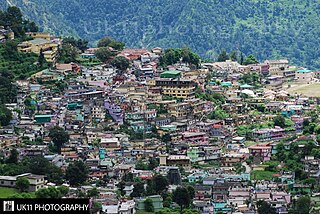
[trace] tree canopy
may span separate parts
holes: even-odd
[[[108,47],[103,47],[99,48],[95,53],[96,57],[102,62],[107,62],[111,60],[114,55],[115,54],[111,52]]]
[[[58,126],[55,126],[49,130],[49,136],[52,140],[57,149],[58,153],[62,152],[61,151],[61,147],[64,146],[62,145],[69,141],[69,134],[62,128]]]
[[[182,213],[183,208],[187,208],[190,205],[191,201],[190,195],[188,189],[184,187],[179,187],[174,191],[173,196],[173,201],[177,203],[180,207],[181,213]]]
[[[252,54],[251,54],[244,60],[243,65],[255,64],[259,62],[258,61],[254,55]]]
[[[258,201],[257,203],[258,209],[258,213],[261,214],[275,214],[277,213],[275,208],[272,207],[268,202],[264,201]]]
[[[18,177],[16,183],[16,187],[20,190],[18,191],[23,192],[27,191],[30,185],[30,183],[28,179],[24,177]]]
[[[3,105],[0,105],[0,124],[1,126],[5,126],[9,125],[10,122],[12,118],[12,114],[10,110]]]
[[[111,64],[117,68],[118,69],[122,71],[125,71],[128,67],[129,69],[130,63],[130,61],[126,58],[122,56],[117,56],[112,60]]]
[[[87,165],[84,162],[80,161],[76,161],[71,163],[70,163],[66,171],[66,179],[69,181],[70,185],[75,186],[81,185],[87,180],[89,172]]]
[[[188,63],[194,65],[198,67],[200,62],[200,57],[189,48],[178,48],[174,49],[173,48],[165,50],[165,54],[161,57],[160,62],[161,65],[163,66],[172,65],[176,63],[181,61],[182,62]]]

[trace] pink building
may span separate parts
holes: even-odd
[[[207,133],[203,132],[184,132],[182,135],[182,141],[183,139],[186,143],[196,145],[204,145],[208,144],[208,137]]]
[[[258,144],[256,145],[250,146],[249,149],[250,154],[255,157],[259,157],[263,160],[261,161],[269,161],[271,157],[271,153],[272,147],[270,144]]]
[[[282,192],[273,192],[272,191],[271,196],[272,201],[279,201],[284,200],[285,204],[290,204],[291,202],[291,197],[290,193]]]

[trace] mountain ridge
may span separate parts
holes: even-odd
[[[167,0],[157,0],[153,1],[139,0],[133,2],[128,0],[96,0],[88,1],[82,0],[74,1],[53,0],[49,2],[44,0],[11,0],[11,2],[20,8],[26,17],[36,22],[44,30],[63,36],[71,35],[87,39],[93,43],[104,36],[110,36],[122,41],[129,47],[179,47],[188,46],[205,58],[216,59],[219,52],[224,48],[229,52],[236,50],[247,55],[254,54],[261,60],[269,58],[288,58],[292,63],[311,68],[320,68],[319,40],[317,39],[320,34],[320,0],[296,0],[292,1],[284,0],[271,0],[267,1],[257,0],[183,0],[179,1]],[[5,0],[0,0],[0,7],[5,8],[7,5]]]

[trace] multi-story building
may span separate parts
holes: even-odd
[[[283,82],[283,76],[277,75],[278,76],[275,75],[271,76],[267,78],[266,87],[267,89],[275,91],[279,91],[282,90]]]
[[[253,130],[252,137],[254,139],[258,141],[265,141],[278,140],[283,138],[286,137],[286,133],[284,129],[280,127],[277,127],[273,128],[267,128],[255,130]]]
[[[269,161],[271,157],[271,154],[272,146],[267,144],[268,145],[262,144],[258,144],[256,145],[250,146],[249,149],[250,154],[254,157],[257,157],[261,159],[261,161]]]
[[[17,179],[21,177],[27,178],[30,184],[29,187],[28,191],[31,192],[37,191],[39,189],[44,187],[45,181],[44,176],[31,174],[32,173],[24,173],[26,174],[22,174],[15,176],[0,176],[0,186],[5,187],[10,187],[15,188],[16,186]]]
[[[92,119],[93,119],[97,120],[102,121],[104,120],[106,115],[106,111],[104,107],[102,106],[94,106],[92,109]]]
[[[281,70],[281,69],[283,70],[289,67],[289,61],[286,59],[282,59],[280,60],[266,60],[264,63],[268,65],[269,65],[269,70],[271,75],[277,75],[275,74]]]
[[[224,136],[228,133],[226,133],[226,129],[224,127],[224,121],[220,120],[215,120],[217,121],[201,122],[197,123],[196,125],[201,131],[205,132],[210,136],[214,136],[219,137]]]
[[[185,98],[183,99],[190,98],[194,98],[195,96],[195,88],[196,84],[194,81],[190,80],[183,79],[177,78],[176,79],[170,78],[160,78],[158,79],[150,80],[149,83],[150,86],[157,86],[162,88],[162,94],[178,98]]]
[[[296,81],[300,83],[310,83],[313,79],[314,73],[310,70],[297,70],[295,74],[296,76]]]
[[[59,40],[51,40],[51,38],[50,34],[44,33],[35,33],[35,35],[32,33],[34,39],[20,43],[18,46],[18,51],[28,53],[32,52],[33,53],[39,54],[42,52],[44,55],[45,59],[49,62],[55,62],[60,42]]]
[[[208,135],[204,132],[186,132],[182,133],[182,141],[183,139],[186,143],[194,145],[203,145],[208,144]]]
[[[165,155],[160,155],[160,166],[170,166],[179,167],[190,168],[191,164],[190,157],[183,155],[167,155],[163,154]]]
[[[243,154],[233,153],[229,153],[225,154],[220,157],[221,161],[221,165],[224,167],[231,167],[236,164],[238,163],[242,163],[245,159],[245,156]]]

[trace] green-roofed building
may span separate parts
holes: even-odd
[[[36,123],[42,123],[51,122],[51,119],[52,115],[35,115],[34,118],[36,121]]]
[[[304,70],[297,70],[298,73],[309,73],[313,71],[304,69],[302,69]]]
[[[255,87],[248,84],[245,84],[240,86],[241,89],[246,89],[253,88]]]
[[[70,102],[67,106],[68,110],[82,109],[83,105],[75,102],[71,103]]]
[[[181,76],[181,71],[174,70],[171,70],[163,72],[160,74],[161,79],[162,78],[177,78]]]
[[[160,129],[164,131],[173,131],[177,130],[177,126],[173,125],[164,125],[166,126],[161,126]]]
[[[209,85],[217,85],[217,83],[215,82],[209,82]]]
[[[221,82],[221,86],[225,87],[229,87],[233,84],[230,82]]]

